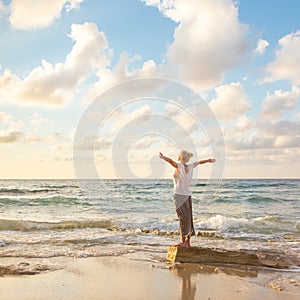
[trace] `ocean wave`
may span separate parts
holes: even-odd
[[[198,187],[204,187],[208,184],[204,183],[195,183],[197,184],[193,184],[193,186]]]
[[[222,193],[219,197],[214,200],[214,202],[219,203],[247,203],[247,202],[251,204],[251,203],[258,204],[263,203],[280,202],[287,201],[285,200],[279,199],[279,198],[262,196],[258,195],[251,195],[247,197],[239,198],[238,196],[231,193],[230,192],[230,191],[225,192],[227,193]]]
[[[52,192],[56,190],[54,189],[47,188],[29,189],[11,188],[0,188],[0,194],[11,195],[9,194],[16,195],[33,194],[39,193],[43,193]]]
[[[79,189],[79,186],[77,185],[67,185],[67,184],[53,185],[49,184],[51,185],[44,184],[46,185],[42,185],[40,186],[44,188],[48,189],[47,188],[52,190],[55,189],[59,189],[72,188]]]
[[[82,201],[77,197],[73,197],[61,195],[54,195],[50,197],[33,197],[29,195],[30,196],[16,197],[1,197],[0,200],[0,206],[3,205],[7,205],[28,206],[38,206],[59,205],[59,204],[66,205],[76,205],[85,204],[86,206],[90,206],[93,204],[87,203],[82,203]]]
[[[284,201],[278,198],[270,197],[269,197],[257,195],[253,195],[249,197],[248,196],[247,201],[253,203],[270,202],[280,202]]]
[[[0,194],[11,194],[15,195],[16,194],[24,194],[29,190],[24,189],[12,188],[0,188]]]
[[[179,236],[180,234],[179,230],[166,229],[146,227],[134,226],[129,228],[119,223],[115,220],[110,219],[98,220],[87,220],[75,221],[45,222],[29,221],[21,220],[10,220],[0,219],[0,231],[22,231],[27,232],[29,231],[64,230],[64,231],[76,229],[105,229],[112,232],[123,232],[128,234],[139,235],[147,235],[166,236],[170,237]],[[218,238],[216,231],[208,230],[196,230],[195,236]],[[6,245],[4,240],[2,246]]]
[[[267,222],[273,221],[277,220],[275,218],[271,216],[267,216],[259,217],[251,219],[243,218],[236,218],[226,217],[221,215],[217,215],[212,217],[207,220],[198,222],[197,224],[200,228],[212,230],[217,230],[221,232],[224,232],[231,229],[243,227],[250,227],[267,224],[265,223]]]
[[[273,188],[286,187],[287,185],[291,185],[291,186],[299,184],[297,180],[278,180],[278,181],[271,179],[257,180],[255,179],[251,180],[251,179],[246,181],[242,180],[240,182],[236,182],[236,186],[239,188],[251,187],[252,188]],[[233,184],[229,182],[225,184],[228,184],[229,186]]]
[[[44,185],[38,188],[16,188],[18,187],[6,188],[4,187],[0,188],[0,195],[24,195],[31,194],[46,193],[61,192],[62,189],[79,189],[79,187],[78,186],[68,185]]]
[[[49,222],[26,221],[24,220],[10,220],[0,219],[0,231],[30,231],[53,230],[70,230],[74,229],[97,228],[101,228],[106,229],[111,228],[116,225],[114,221],[109,219],[99,220],[87,220],[75,221],[69,220],[71,221]]]

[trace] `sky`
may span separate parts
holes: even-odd
[[[174,159],[181,148],[194,151],[193,161],[215,156],[219,168],[216,174],[225,178],[300,178],[300,2],[296,0],[120,0],[11,0],[0,0],[0,178],[76,178],[80,175],[74,166],[75,155],[84,155],[88,152],[102,178],[124,178],[129,171],[138,178],[146,178],[156,175],[170,177],[172,169],[163,167],[157,157],[159,151]],[[213,166],[203,165],[197,176],[208,177],[213,173]],[[171,81],[168,92],[161,93],[158,87],[164,80]],[[93,140],[91,144],[78,140],[80,129]],[[81,126],[84,117],[93,119],[95,130],[91,134],[88,122]],[[213,124],[205,121],[204,111],[213,116]],[[163,168],[164,173],[153,173],[154,167]],[[117,90],[119,84],[125,84],[124,89]],[[148,82],[138,80],[144,78],[153,78]],[[92,145],[92,151],[86,151],[87,145]],[[121,133],[127,137],[120,142]],[[225,148],[219,147],[220,139]],[[111,96],[105,100],[105,93]]]

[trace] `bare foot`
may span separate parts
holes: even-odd
[[[182,242],[175,244],[175,247],[181,246],[184,247],[190,247],[190,243],[188,242]]]
[[[175,247],[181,246],[185,246],[185,243],[184,242],[180,242],[180,243],[175,244]]]

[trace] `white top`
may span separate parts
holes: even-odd
[[[187,164],[189,170],[186,174],[184,164],[180,163],[178,163],[178,168],[176,168],[173,176],[174,188],[174,194],[178,194],[183,195],[190,196],[191,194],[190,190],[189,190],[192,179],[193,173],[194,164],[193,163],[189,164]]]

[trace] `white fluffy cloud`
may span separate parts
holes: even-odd
[[[2,130],[2,135],[4,131],[5,132],[11,132],[20,131],[24,126],[24,122],[21,120],[16,121],[14,116],[10,114],[4,112],[0,112],[0,127],[1,129],[5,129],[5,131]]]
[[[21,121],[15,121],[15,119],[13,115],[4,112],[0,112],[0,144],[12,144],[18,142],[20,142],[24,136],[23,131],[22,133],[21,129],[23,126],[23,122]]]
[[[231,83],[227,85],[223,85],[216,88],[217,97],[211,101],[209,105],[213,111],[216,115],[218,119],[224,121],[233,120],[241,116],[248,110],[252,107],[247,99],[247,94],[240,82],[235,83]]]
[[[266,41],[267,40],[259,39],[256,49],[254,51],[256,54],[261,55],[265,52],[265,50],[269,45],[270,44]]]
[[[44,142],[53,141],[54,139],[53,137],[45,135],[41,135],[36,132],[41,128],[42,124],[48,127],[52,125],[48,118],[46,118],[37,113],[35,113],[24,119],[26,120],[17,119],[12,115],[4,112],[0,112],[0,144],[33,143],[42,141]],[[54,133],[55,136],[58,133]]]
[[[243,134],[248,131],[254,128],[255,124],[253,120],[253,119],[250,118],[244,115],[240,117],[239,117],[235,125],[235,129],[238,134]]]
[[[220,82],[225,72],[238,65],[244,62],[250,51],[251,46],[246,37],[248,30],[248,26],[240,23],[238,19],[238,9],[234,1],[230,0],[191,0],[187,1],[183,0],[165,0],[161,1],[145,0],[146,4],[158,7],[161,12],[179,24],[174,33],[174,41],[169,45],[167,56],[170,67],[180,78],[195,88],[209,88]]]
[[[143,121],[148,121],[151,117],[154,112],[154,110],[151,106],[147,105],[145,105],[134,109],[133,111],[129,112],[125,111],[122,109],[111,115],[111,120],[112,124],[107,136],[109,139],[114,138],[117,133],[128,123],[131,121],[138,120],[143,117]],[[137,122],[137,126],[141,125],[139,124],[141,123]]]
[[[149,77],[163,77],[163,66],[157,64],[152,60],[145,61],[140,68],[135,68],[130,71],[130,64],[141,58],[136,56],[130,57],[127,53],[123,52],[120,56],[118,61],[116,65],[110,68],[98,68],[97,74],[98,80],[90,86],[87,92],[85,97],[84,102],[89,103],[102,93],[108,89],[122,82],[133,79]]]
[[[21,103],[32,103],[49,106],[63,106],[74,94],[76,85],[90,75],[95,68],[105,68],[110,62],[110,52],[108,48],[108,43],[104,32],[99,32],[97,26],[93,23],[85,23],[83,24],[73,24],[71,28],[70,38],[74,40],[75,43],[71,51],[67,56],[64,63],[51,64],[44,59],[40,66],[32,70],[26,78],[22,79],[9,70],[5,70],[0,77],[0,95],[2,100],[12,101],[14,99]]]
[[[140,137],[136,142],[132,144],[133,151],[134,150],[145,150],[150,148],[153,144],[157,143],[158,139],[156,135],[154,133],[153,135],[149,134],[150,135]]]
[[[274,61],[267,66],[267,71],[269,74],[265,79],[266,82],[270,82],[278,80],[291,80],[295,86],[300,84],[300,32],[299,30],[297,32],[289,34],[285,36],[279,40],[280,49],[276,51],[276,57]]]
[[[53,0],[49,1],[41,0],[12,0],[11,5],[11,9],[10,22],[13,27],[19,29],[25,29],[25,30],[44,27],[49,25],[56,19],[60,17],[61,13],[64,8],[68,11],[79,7],[80,3],[85,0]]]
[[[288,92],[285,92],[281,90],[277,90],[272,94],[267,95],[267,96],[262,103],[262,110],[261,114],[263,118],[273,120],[279,117],[287,110],[289,110],[297,107],[298,99],[300,95],[300,91],[298,87],[293,87],[292,91]]]
[[[286,152],[285,156],[287,159],[289,151],[293,152],[292,149],[300,147],[300,121],[288,121],[284,120],[272,122],[268,121],[257,121],[256,123],[252,120],[248,118],[240,118],[233,127],[226,126],[223,130],[225,135],[226,145],[229,157],[234,157],[238,152],[238,156],[243,157],[243,152],[246,156],[246,150],[260,151],[264,149],[269,149],[269,154],[274,153],[281,153]],[[261,161],[266,161],[271,158],[269,157],[261,157]],[[274,155],[274,162],[279,157],[276,154],[276,159]],[[264,155],[268,155],[267,151]]]

